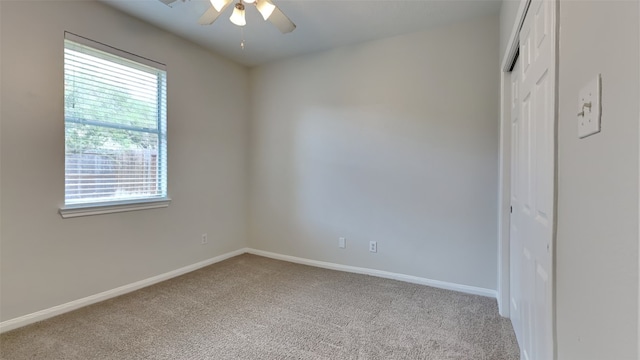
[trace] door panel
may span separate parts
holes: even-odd
[[[545,227],[549,225],[549,215],[552,211],[553,195],[552,191],[553,179],[548,175],[548,170],[553,171],[553,160],[550,156],[552,151],[552,140],[547,135],[551,130],[553,117],[553,113],[547,113],[551,99],[549,99],[550,88],[550,83],[547,70],[536,82],[536,93],[534,98],[536,99],[536,113],[544,116],[536,117],[535,132],[534,136],[536,140],[535,149],[535,155],[536,167],[535,180],[536,188],[535,190],[536,198],[535,202],[536,206],[537,220],[543,222]]]

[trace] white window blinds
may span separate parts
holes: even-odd
[[[64,55],[65,109],[65,205],[75,205],[160,199],[167,196],[166,104],[166,73],[163,65],[71,34],[66,33]]]

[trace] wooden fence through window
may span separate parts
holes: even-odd
[[[65,164],[65,200],[97,199],[112,198],[116,199],[130,197],[140,197],[157,195],[159,190],[159,182],[157,150],[142,149],[124,150],[97,152],[67,153]]]

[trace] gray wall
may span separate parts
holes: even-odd
[[[492,16],[434,30],[379,40],[270,64],[252,70],[251,179],[250,244],[254,248],[293,256],[389,271],[496,290],[497,246],[496,231],[499,104],[498,42],[499,32],[498,16]],[[368,252],[368,241],[378,241],[378,254]],[[336,242],[341,235],[347,238],[347,249],[339,249]]]
[[[558,140],[558,218],[556,274],[558,356],[559,360],[594,359],[638,360],[638,352],[638,179],[639,65],[639,10],[637,1],[560,1],[559,103]],[[576,118],[579,89],[598,73],[602,73],[602,132],[586,139],[578,140]]]
[[[526,0],[503,0],[501,7],[500,14],[500,51],[499,49],[500,60],[501,62],[506,49],[508,42],[510,36],[514,26],[516,19],[517,12],[522,2]]]
[[[61,1],[1,1],[1,128],[0,156],[2,165],[1,184],[1,277],[0,320],[10,319],[144,279],[244,247],[246,243],[247,113],[242,98],[248,91],[248,70],[212,54],[177,37],[127,16],[97,2]],[[56,212],[64,200],[63,39],[65,30],[165,63],[168,68],[168,160],[169,194],[174,200],[168,208],[63,220]],[[207,232],[210,244],[200,246],[200,234]]]

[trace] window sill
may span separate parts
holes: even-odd
[[[70,218],[105,214],[123,212],[151,209],[164,208],[168,207],[171,200],[170,198],[159,198],[161,199],[145,200],[139,200],[123,201],[102,203],[77,204],[65,206],[59,209],[59,212],[62,218]]]

